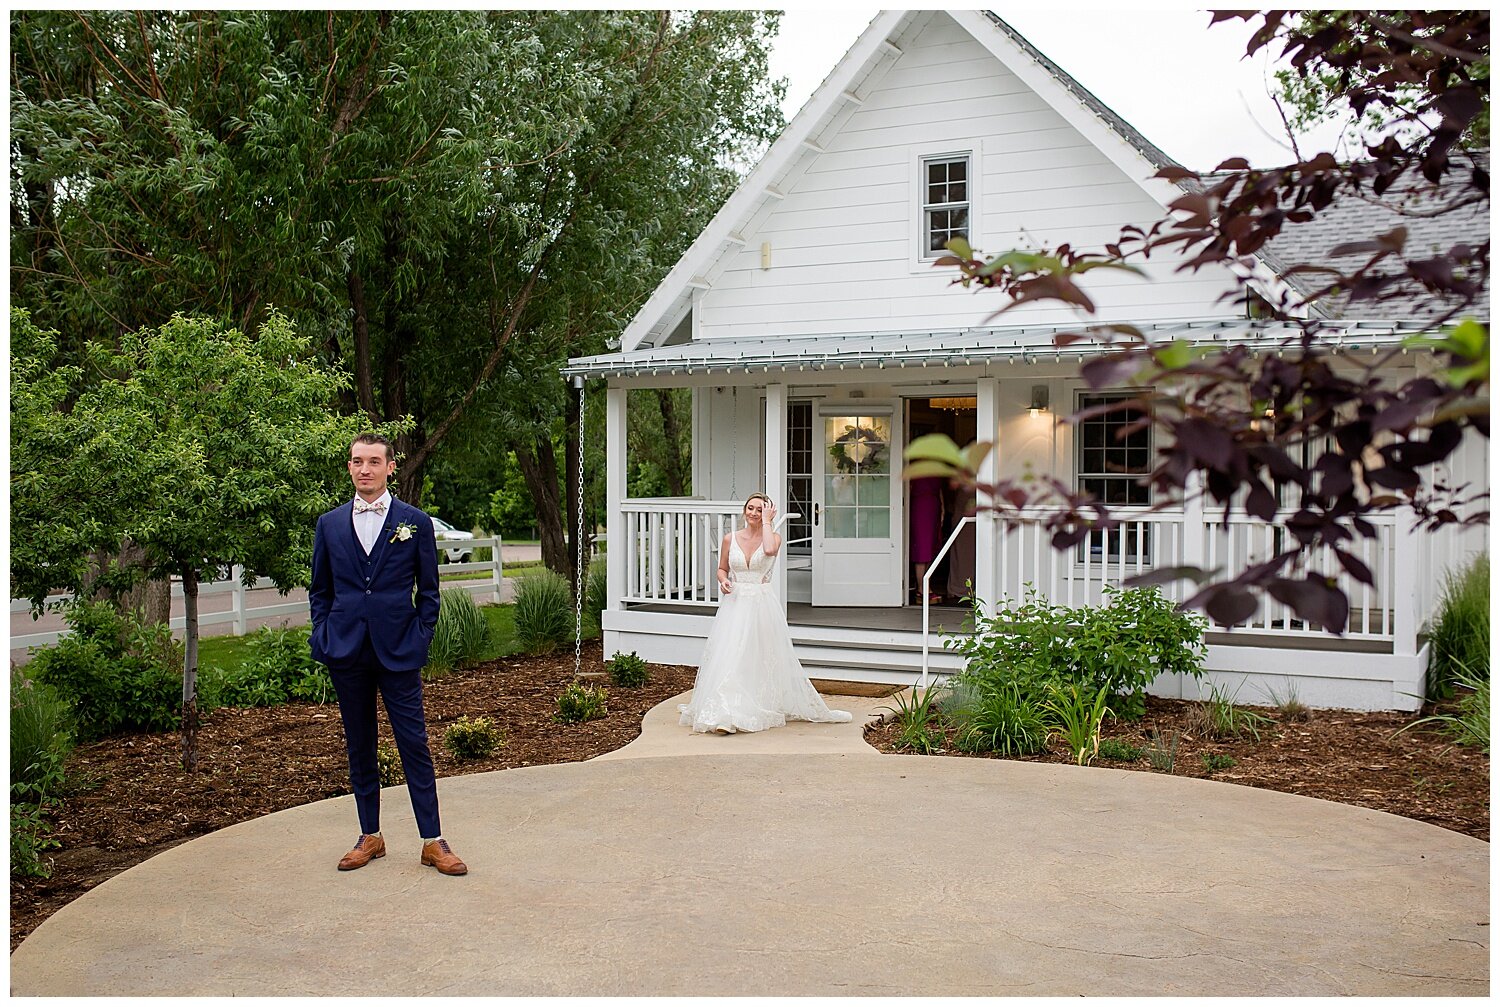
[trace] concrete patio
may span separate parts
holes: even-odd
[[[1251,788],[1147,773],[991,760],[879,755],[861,741],[860,723],[890,700],[835,697],[830,704],[857,713],[853,725],[795,725],[758,735],[694,736],[675,725],[676,696],[648,714],[640,740],[594,761],[449,778],[440,783],[447,836],[471,867],[468,877],[450,879],[420,865],[410,806],[399,788],[384,795],[389,856],[353,873],[333,869],[355,834],[352,798],[338,798],[253,820],[174,848],[104,883],[51,917],[11,955],[15,995],[976,995],[1487,995],[1489,846],[1475,839],[1384,813]]]

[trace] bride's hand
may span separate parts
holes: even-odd
[[[726,594],[732,594],[732,582],[728,580],[721,580],[720,585],[721,593]]]
[[[777,510],[776,505],[767,499],[765,505],[763,515],[763,527],[769,527],[773,526]]]

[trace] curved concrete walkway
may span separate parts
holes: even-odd
[[[1238,786],[1135,772],[985,760],[881,756],[861,743],[858,725],[798,725],[756,736],[694,737],[674,727],[676,698],[652,711],[636,744],[590,762],[443,779],[445,829],[471,868],[467,878],[446,878],[418,865],[416,834],[404,792],[386,794],[387,857],[353,873],[334,871],[355,822],[349,797],[325,801],[237,825],[170,850],[106,882],[51,917],[12,954],[12,992],[24,995],[1008,994],[1103,995],[1485,995],[1488,991],[1488,844],[1379,812]],[[888,700],[837,699],[833,705],[866,713]]]

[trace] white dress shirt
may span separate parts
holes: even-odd
[[[373,502],[375,505],[384,504],[385,511],[371,510],[353,514],[353,527],[362,547],[367,555],[371,553],[385,522],[392,502],[391,495],[388,490]]]

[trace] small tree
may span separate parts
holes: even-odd
[[[273,313],[254,338],[209,320],[177,316],[161,327],[125,334],[117,350],[91,343],[87,357],[98,378],[65,413],[55,387],[28,398],[29,417],[48,402],[55,407],[51,416],[28,418],[27,430],[67,433],[77,448],[42,459],[29,445],[22,454],[32,468],[16,477],[54,490],[53,506],[85,531],[64,540],[65,552],[26,565],[19,578],[37,604],[51,585],[73,586],[82,566],[75,553],[97,540],[116,541],[127,535],[144,553],[139,566],[114,576],[179,576],[183,587],[186,621],[183,697],[184,768],[196,769],[199,583],[238,563],[246,584],[267,576],[283,591],[307,581],[316,517],[331,504],[340,479],[343,450],[365,421],[329,411],[348,376],[315,362],[310,345],[285,319]],[[34,529],[12,526],[21,539]],[[50,560],[58,562],[56,576],[49,575]]]

